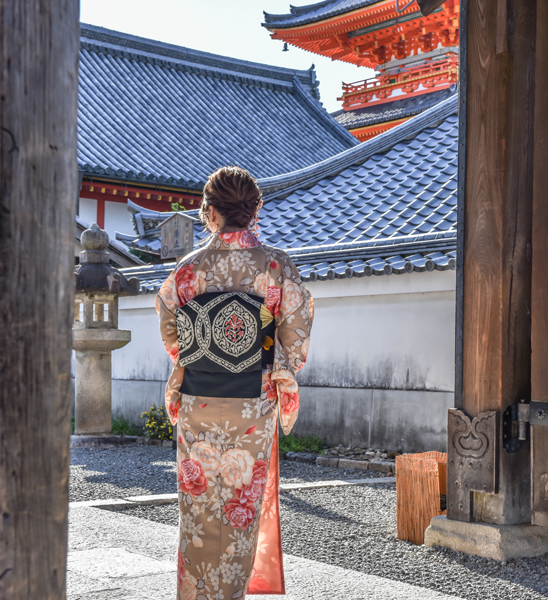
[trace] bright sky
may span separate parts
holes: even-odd
[[[373,76],[372,70],[321,57],[290,46],[288,52],[282,52],[283,42],[270,39],[268,31],[260,25],[263,21],[263,10],[275,14],[287,14],[291,1],[296,5],[310,4],[312,0],[81,0],[80,17],[82,22],[152,39],[246,60],[296,69],[308,69],[314,62],[320,85],[321,100],[328,111],[332,112],[342,108],[336,98],[341,94],[341,81],[348,83]]]

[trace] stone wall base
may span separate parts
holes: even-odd
[[[500,561],[507,561],[511,559],[536,557],[548,554],[548,527],[542,527],[529,524],[501,526],[477,522],[463,522],[447,519],[445,515],[433,518],[425,533],[425,546],[430,547],[436,546]]]

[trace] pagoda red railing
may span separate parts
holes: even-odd
[[[440,60],[433,60],[414,67],[405,68],[401,71],[396,73],[382,74],[372,78],[348,84],[343,83],[343,94],[338,100],[343,101],[343,110],[348,111],[401,98],[407,95],[417,95],[424,92],[418,89],[422,84],[424,91],[430,91],[434,88],[441,88],[446,87],[458,81],[458,58],[456,54],[447,56]],[[404,93],[391,97],[396,90],[400,90]]]

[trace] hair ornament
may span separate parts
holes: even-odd
[[[263,198],[261,197],[258,202],[257,207],[250,229],[253,235],[258,239],[259,235],[259,229],[260,231],[259,223],[260,219],[259,218],[259,214],[263,206]]]

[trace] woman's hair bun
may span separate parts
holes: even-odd
[[[214,206],[223,218],[226,226],[230,227],[247,228],[255,216],[262,195],[256,180],[244,169],[234,166],[234,167],[221,167],[210,175],[204,187],[203,196],[200,207],[200,217],[202,222],[206,222],[206,214],[209,206]]]

